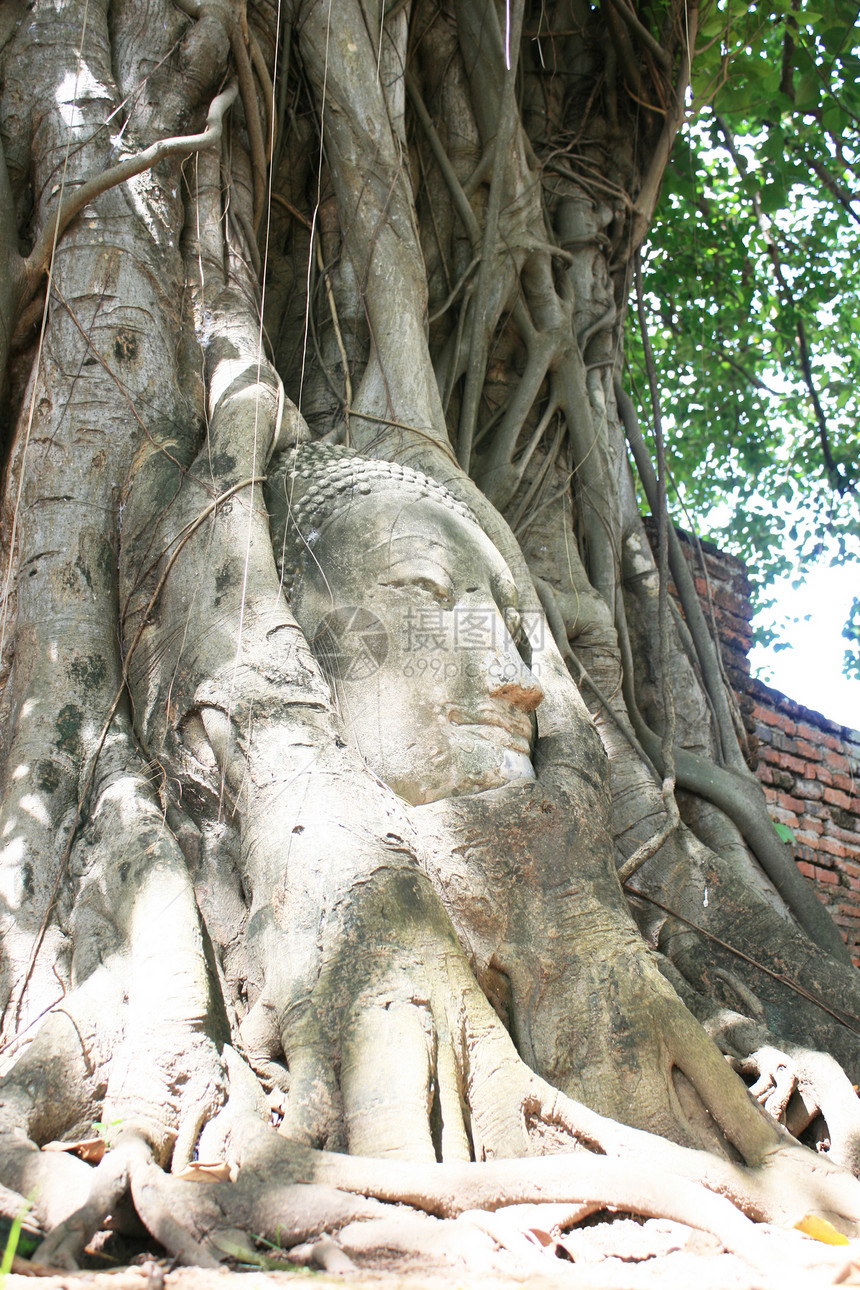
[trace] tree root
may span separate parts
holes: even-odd
[[[150,1149],[137,1135],[130,1135],[109,1152],[93,1171],[89,1194],[85,1203],[54,1229],[35,1251],[34,1261],[50,1267],[76,1269],[80,1254],[128,1190],[135,1169],[148,1165],[152,1158]]]
[[[837,1062],[826,1053],[815,1052],[797,1045],[780,1043],[778,1048],[766,1043],[744,1057],[731,1059],[732,1066],[743,1075],[756,1078],[749,1091],[773,1118],[785,1125],[796,1138],[804,1133],[819,1115],[824,1120],[828,1145],[823,1146],[829,1160],[858,1176],[860,1172],[860,1102],[851,1083]]]
[[[842,1067],[830,1054],[789,1042],[771,1033],[762,1022],[762,1004],[738,980],[729,980],[732,990],[739,994],[751,1015],[746,1015],[721,1005],[694,990],[673,963],[661,959],[661,970],[739,1074],[753,1080],[749,1091],[772,1117],[798,1139],[820,1115],[826,1128],[828,1160],[860,1177],[860,1103],[855,1089]],[[717,975],[728,981],[728,974],[717,968]]]
[[[538,1253],[522,1235],[530,1226],[568,1228],[598,1208],[620,1209],[642,1217],[668,1219],[708,1233],[759,1273],[786,1285],[796,1284],[801,1245],[789,1264],[781,1260],[766,1232],[738,1209],[727,1196],[745,1191],[745,1207],[758,1217],[797,1221],[796,1205],[832,1215],[839,1204],[844,1226],[860,1221],[860,1186],[844,1174],[834,1191],[835,1170],[826,1169],[815,1178],[815,1156],[798,1147],[788,1149],[762,1169],[751,1170],[610,1125],[641,1158],[616,1158],[581,1149],[556,1156],[471,1164],[426,1164],[341,1156],[292,1143],[248,1115],[231,1125],[231,1147],[241,1160],[236,1182],[191,1183],[161,1171],[141,1139],[124,1141],[95,1169],[88,1203],[57,1227],[37,1251],[37,1260],[72,1267],[88,1229],[101,1225],[105,1203],[115,1204],[126,1181],[141,1220],[176,1260],[211,1269],[226,1256],[250,1255],[249,1236],[262,1237],[305,1264],[346,1271],[351,1258],[368,1264],[384,1250],[490,1270],[499,1247],[520,1266],[536,1270]],[[644,1155],[648,1146],[667,1147],[667,1156],[709,1185],[676,1171],[657,1169]],[[791,1184],[806,1172],[806,1185],[792,1193]],[[819,1245],[809,1258],[824,1257]]]

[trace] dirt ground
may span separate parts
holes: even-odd
[[[767,1258],[755,1269],[736,1256],[722,1252],[714,1239],[677,1223],[660,1220],[636,1221],[620,1217],[571,1231],[564,1239],[565,1248],[554,1246],[506,1249],[503,1240],[488,1242],[476,1266],[466,1267],[447,1241],[440,1244],[439,1257],[410,1260],[400,1251],[376,1251],[374,1270],[362,1268],[337,1274],[309,1268],[275,1270],[274,1259],[268,1268],[176,1268],[169,1260],[140,1255],[133,1264],[105,1270],[39,1274],[23,1260],[18,1260],[0,1290],[142,1290],[278,1290],[290,1286],[337,1290],[523,1290],[653,1290],[810,1290],[833,1285],[860,1286],[860,1240],[841,1247],[828,1246],[796,1233],[763,1228]]]

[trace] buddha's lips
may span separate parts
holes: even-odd
[[[473,727],[479,734],[482,728],[490,727],[502,730],[509,736],[509,746],[511,750],[529,755],[531,750],[532,724],[528,716],[517,710],[510,709],[500,713],[498,709],[485,707],[469,713],[453,708],[448,715],[448,719],[453,725]]]

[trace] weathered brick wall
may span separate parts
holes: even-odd
[[[692,540],[682,534],[684,549],[696,579],[697,589],[707,615],[713,612],[722,647],[724,665],[739,702],[749,742],[749,760],[763,784],[773,819],[793,830],[796,861],[834,917],[860,967],[860,733],[807,709],[751,677],[747,654],[751,644],[750,586],[743,563],[708,543],[701,543],[701,557]],[[708,578],[701,569],[703,555]]]
[[[759,745],[757,773],[763,783],[773,819],[789,827],[795,835],[795,856],[799,868],[811,879],[849,944],[856,963],[860,966],[860,732],[839,725],[795,703],[754,679],[748,683],[747,694],[753,698]]]

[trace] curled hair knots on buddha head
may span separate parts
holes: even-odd
[[[344,513],[352,503],[372,494],[402,497],[404,502],[429,498],[473,523],[477,523],[471,512],[442,485],[418,471],[398,463],[362,457],[344,447],[306,444],[286,452],[269,476],[266,494],[275,551],[284,587],[290,593],[309,562],[313,561],[313,547],[325,524],[336,515]]]

